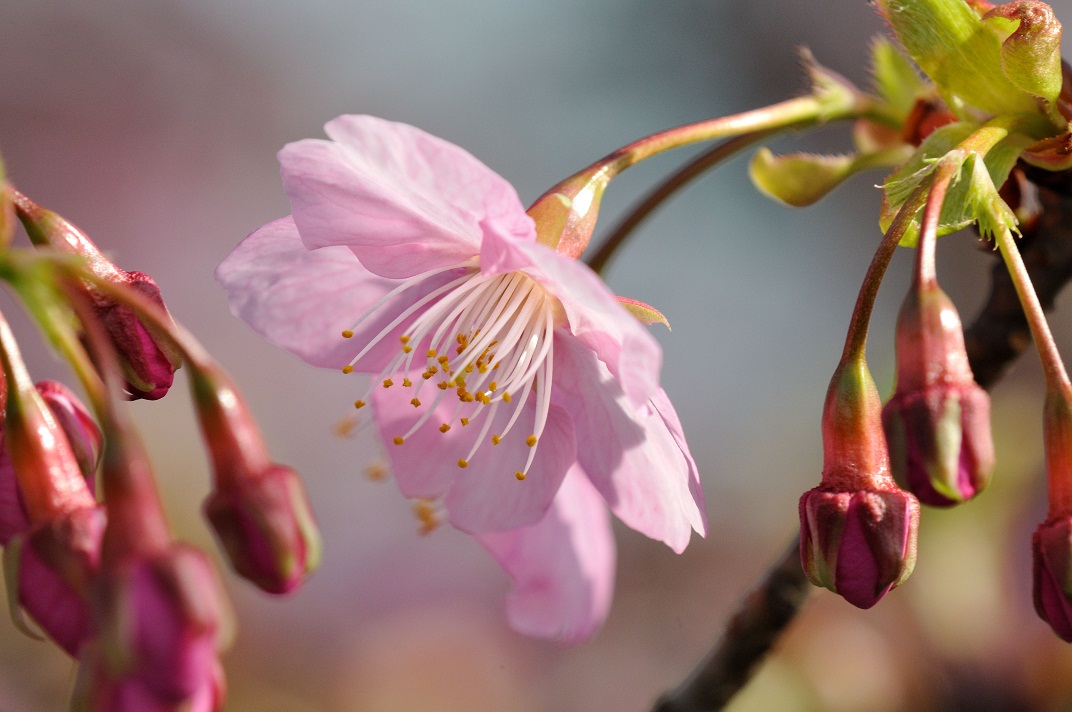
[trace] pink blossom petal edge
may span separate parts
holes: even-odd
[[[507,616],[512,628],[525,635],[554,639],[567,645],[585,642],[601,627],[609,612],[612,597],[615,563],[615,544],[606,508],[599,494],[588,481],[579,466],[574,466],[567,475],[551,507],[543,519],[534,525],[510,531],[480,535],[476,537],[514,581],[506,604]]]
[[[661,349],[652,335],[618,302],[599,276],[584,264],[560,254],[541,244],[517,239],[497,229],[495,225],[487,225],[481,255],[481,269],[486,275],[520,270],[534,278],[561,302],[567,318],[569,332],[593,352],[606,366],[634,405],[646,409],[649,400],[659,389],[659,373],[662,361]]]
[[[403,278],[468,259],[479,253],[482,235],[480,223],[489,219],[505,232],[530,240],[535,238],[534,226],[511,185],[463,149],[411,126],[369,116],[343,115],[326,124],[325,131],[332,140],[307,139],[286,145],[279,153],[284,190],[290,199],[294,219],[305,245],[311,249],[338,244],[350,248],[368,270],[385,277]]]
[[[231,311],[264,337],[315,367],[339,368],[348,363],[360,347],[369,341],[401,311],[436,287],[450,276],[429,279],[387,304],[363,324],[353,339],[343,339],[340,334],[381,297],[397,285],[396,281],[383,278],[368,272],[346,247],[325,247],[309,251],[304,245],[290,216],[266,224],[243,240],[216,269],[216,278],[227,292]],[[377,372],[398,352],[396,335],[385,339],[356,365],[358,371]]]
[[[612,511],[629,527],[666,544],[678,554],[685,549],[694,530],[703,537],[707,530],[704,501],[697,468],[685,442],[679,420],[665,392],[659,389],[650,400],[651,408],[646,413],[632,408],[606,367],[585,346],[558,335],[555,342],[556,387],[567,393],[586,392],[586,398],[558,398],[570,411],[577,429],[577,439],[585,445],[577,449],[579,462]]]

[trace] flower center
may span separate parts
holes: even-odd
[[[407,432],[393,436],[394,445],[400,445],[426,425],[445,400],[455,402],[451,415],[436,426],[444,435],[454,427],[480,424],[480,432],[470,450],[456,464],[465,469],[483,444],[498,445],[509,436],[531,396],[536,403],[533,430],[524,439],[530,449],[524,465],[514,473],[518,481],[526,478],[547,420],[551,392],[553,336],[557,300],[530,276],[520,271],[485,277],[474,259],[454,266],[432,270],[408,279],[378,301],[342,336],[352,338],[356,328],[393,298],[437,275],[452,272],[460,275],[417,300],[389,323],[341,370],[350,374],[361,359],[377,344],[404,324],[399,351],[373,381],[364,397],[355,401],[355,408],[364,407],[374,387],[397,388],[400,395],[417,409],[430,397],[432,402]],[[490,432],[501,408],[510,409],[505,425],[498,432]]]

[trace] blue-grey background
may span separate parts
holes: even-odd
[[[373,483],[362,473],[381,453],[366,433],[347,440],[332,434],[352,398],[337,373],[312,370],[266,343],[230,315],[212,269],[243,236],[288,211],[274,154],[286,141],[322,136],[322,123],[341,113],[370,113],[416,125],[463,146],[513,183],[526,204],[557,181],[620,145],[661,129],[782,100],[805,89],[795,48],[808,45],[822,63],[865,85],[869,41],[883,25],[867,2],[565,0],[519,1],[193,0],[5,0],[0,5],[0,147],[11,179],[23,192],[78,224],[124,267],[153,273],[171,309],[235,375],[257,413],[275,457],[303,471],[326,538],[324,567],[302,592],[286,600],[269,599],[229,576],[242,628],[227,663],[234,710],[598,710],[641,710],[692,666],[740,597],[794,532],[798,494],[819,481],[819,411],[864,270],[877,241],[878,173],[860,177],[811,210],[795,211],[769,202],[750,187],[742,159],[697,182],[646,224],[605,275],[615,292],[651,303],[667,314],[674,331],[655,330],[665,349],[664,383],[679,411],[704,478],[712,532],[681,556],[620,527],[618,589],[609,622],[594,642],[570,650],[516,636],[502,622],[506,576],[467,538],[444,529],[422,539],[407,504],[390,483]],[[1032,356],[995,393],[999,480],[979,502],[954,513],[927,512],[914,579],[866,614],[822,592],[735,710],[944,710],[943,695],[963,693],[992,701],[1017,694],[1038,710],[1068,705],[1072,656],[1030,612],[1029,533],[1043,513],[1039,420],[1041,379]],[[198,508],[209,482],[182,377],[166,400],[132,405],[155,459],[162,490],[177,534],[211,548]],[[75,666],[61,654],[0,622],[0,710],[64,710]],[[992,256],[965,233],[940,245],[939,276],[970,319],[982,297]],[[881,391],[891,389],[893,319],[907,280],[910,254],[898,255],[874,316],[870,358]],[[689,155],[687,150],[629,170],[607,193],[601,227]],[[3,309],[18,327],[35,377],[69,378],[6,298]],[[847,126],[777,141],[774,149],[848,150]],[[1059,16],[1072,19],[1072,1],[1054,4]]]

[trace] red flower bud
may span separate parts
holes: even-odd
[[[897,329],[897,383],[895,392],[883,411],[883,423],[889,445],[894,476],[903,483],[925,504],[943,507],[970,500],[987,486],[995,462],[989,419],[989,396],[975,383],[968,363],[959,316],[951,301],[934,281],[913,285],[901,309]]]
[[[824,464],[821,485],[805,493],[799,501],[801,562],[811,583],[833,590],[858,608],[869,608],[909,576],[915,564],[919,506],[914,496],[899,489],[890,477],[887,449],[880,422],[880,400],[863,358],[849,358],[837,368],[828,390],[823,419]]]
[[[237,573],[269,593],[286,593],[298,587],[319,559],[319,535],[300,480],[296,472],[285,466],[273,465],[256,475],[221,484],[205,501],[204,511]]]
[[[1072,517],[1065,516],[1048,519],[1041,524],[1032,536],[1033,564],[1033,598],[1036,611],[1041,618],[1048,623],[1058,636],[1068,642],[1072,642]]]
[[[179,709],[214,710],[222,706],[222,683],[217,652],[230,641],[230,616],[222,590],[211,564],[200,551],[177,543],[159,554],[144,556],[135,554],[101,572],[92,597],[100,637],[87,651],[74,706],[94,710],[131,710]]]
[[[80,285],[87,295],[89,303],[112,343],[117,354],[130,397],[154,400],[164,396],[172,384],[174,371],[182,364],[181,355],[168,335],[139,319],[130,307],[105,294],[87,282]],[[16,211],[34,244],[77,255],[85,259],[85,267],[97,277],[129,288],[157,306],[169,320],[159,289],[151,277],[141,272],[129,272],[114,265],[82,231],[55,213],[41,207],[20,193],[13,191]]]
[[[269,593],[285,593],[295,589],[319,563],[321,546],[320,536],[300,478],[294,470],[271,461],[255,423],[238,391],[223,372],[214,366],[191,365],[194,396],[203,436],[213,462],[215,490],[205,502],[204,510],[236,572]]]
[[[919,513],[919,504],[913,496],[896,488],[888,490],[835,491],[818,487],[805,493],[800,499],[799,512],[801,523],[801,557],[806,574],[812,583],[834,591],[859,608],[870,608],[890,590],[908,578],[914,566]]]

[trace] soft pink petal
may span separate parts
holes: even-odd
[[[480,222],[487,218],[509,232],[520,230],[535,234],[530,219],[526,226],[524,210],[512,186],[463,149],[413,127],[368,116],[345,115],[331,121],[324,127],[332,141],[309,139],[286,145],[279,155],[283,181],[301,237],[309,249],[338,244],[351,248],[368,270],[385,277],[402,278],[471,258],[479,252],[481,239]]]
[[[561,302],[568,320],[567,329],[603,361],[635,405],[643,407],[658,390],[662,357],[659,345],[647,330],[616,299],[599,277],[583,263],[560,254],[541,244],[515,239],[488,226],[481,253],[481,269],[486,274],[523,270],[545,286]]]
[[[443,498],[451,524],[468,533],[508,530],[534,523],[546,512],[567,470],[576,458],[576,444],[569,416],[560,408],[552,407],[531,468],[525,481],[518,481],[514,473],[523,468],[530,450],[524,440],[533,430],[535,408],[531,400],[511,430],[498,446],[489,442],[491,435],[502,432],[511,414],[509,407],[500,407],[482,444],[466,468],[457,467],[458,460],[467,457],[484,424],[487,413],[476,416],[473,404],[466,404],[455,414],[457,400],[449,390],[431,418],[400,446],[393,443],[394,436],[403,436],[434,402],[435,394],[443,393],[429,384],[420,393],[421,406],[416,408],[409,404],[415,390],[398,387],[375,389],[372,403],[376,420],[394,475],[403,494],[410,498]],[[445,422],[453,423],[451,429],[443,434],[438,427]],[[469,426],[461,426],[457,418],[472,416]]]
[[[584,345],[561,333],[555,340],[555,385],[564,396],[555,400],[570,410],[576,427],[578,441],[584,444],[578,451],[578,460],[613,512],[628,526],[666,544],[679,553],[688,545],[693,529],[702,535],[707,532],[703,498],[695,464],[684,441],[676,414],[661,389],[654,395],[647,413],[633,408],[608,370]]]
[[[44,632],[71,656],[77,656],[82,643],[87,639],[91,631],[87,604],[52,568],[45,564],[32,546],[26,546],[22,549],[19,565],[19,594],[20,604]]]
[[[509,531],[481,535],[477,538],[515,582],[506,603],[509,625],[522,634],[554,639],[567,644],[579,643],[590,638],[606,619],[612,598],[615,562],[615,545],[606,509],[600,496],[586,479],[580,468],[574,465],[563,482],[551,508],[541,521],[531,526]]]
[[[370,274],[346,247],[328,247],[312,250],[305,249],[290,216],[267,224],[244,239],[217,268],[216,277],[227,292],[232,312],[269,340],[314,366],[341,368],[402,311],[430,291],[455,277],[453,273],[435,275],[392,299],[361,325],[351,339],[342,339],[341,332],[349,328],[380,298],[401,283]],[[399,338],[408,321],[392,331],[354,366],[358,371],[377,373],[399,352]]]
[[[29,531],[30,525],[24,502],[19,489],[15,472],[11,460],[3,446],[3,438],[0,432],[0,545],[6,545],[15,536]]]

